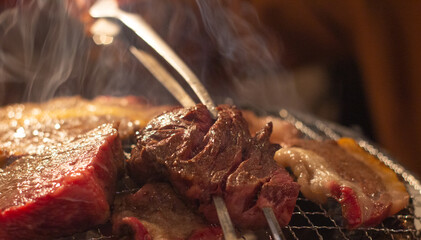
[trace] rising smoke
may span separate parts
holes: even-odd
[[[27,1],[17,2],[17,7],[4,11],[0,16],[1,27],[0,76],[0,82],[5,86],[22,86],[21,101],[45,101],[59,94],[69,94],[80,90],[79,80],[84,78],[87,55],[85,50],[89,46],[80,33],[83,28],[79,23],[69,18],[68,9],[63,1]],[[66,88],[60,87],[66,84]]]
[[[80,95],[90,98],[100,95],[139,95],[158,103],[174,103],[174,99],[166,91],[130,54],[127,47],[131,45],[151,51],[125,28],[112,44],[99,46],[95,44],[87,29],[94,20],[87,17],[87,8],[81,8],[72,1],[31,0],[18,2],[16,7],[3,11],[0,16],[0,103],[11,102],[11,95],[20,97],[12,101],[44,101],[57,96],[72,95]],[[255,13],[249,4],[244,1],[226,1],[186,0],[182,1],[160,0],[142,0],[140,1],[121,1],[125,10],[141,14],[159,34],[186,62],[204,83],[217,103],[224,103],[229,97],[235,104],[257,108],[274,109],[281,107],[297,107],[298,100],[291,77],[280,65],[280,60],[275,56]]]
[[[271,45],[263,26],[259,24],[259,20],[257,14],[249,3],[245,1],[226,1],[218,0],[212,1],[200,0],[196,0],[199,7],[202,19],[207,32],[216,45],[217,50],[222,57],[223,65],[228,77],[233,84],[234,94],[238,104],[250,106],[255,108],[276,109],[280,107],[299,108],[300,103],[295,92],[294,83],[286,70],[281,66],[279,56],[276,55],[276,46]]]

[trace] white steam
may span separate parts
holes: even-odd
[[[87,56],[86,52],[87,44],[82,36],[83,32],[83,26],[79,23],[69,18],[68,13],[68,9],[64,1],[28,1],[26,2],[19,2],[21,5],[3,12],[0,17],[0,22],[2,30],[1,35],[2,40],[1,44],[0,59],[0,82],[4,84],[20,82],[24,84],[23,100],[38,101],[43,101],[51,98],[57,95],[60,87],[66,82],[70,80],[82,79]],[[60,89],[64,94],[68,91],[77,91],[78,84],[74,83],[65,88]]]
[[[0,105],[11,101],[44,101],[56,96],[71,95],[81,95],[88,98],[100,95],[139,95],[159,103],[175,103],[174,99],[128,51],[130,45],[152,52],[144,43],[123,27],[121,32],[107,45],[97,45],[101,39],[93,39],[86,27],[93,21],[83,17],[87,10],[75,12],[75,1],[30,0],[19,2],[17,7],[3,11],[0,16]],[[180,56],[187,63],[203,82],[216,102],[221,104],[228,98],[233,99],[235,104],[271,110],[281,107],[297,107],[298,101],[292,79],[287,72],[283,69],[264,35],[255,12],[247,2],[241,1],[235,8],[228,3],[236,1],[202,0],[191,1],[155,0],[142,0],[140,1],[122,1],[130,3],[122,7],[129,11],[139,13]]]
[[[300,108],[300,102],[297,96],[293,80],[286,70],[280,65],[280,61],[274,53],[276,51],[270,48],[267,37],[265,39],[263,26],[259,24],[259,20],[257,14],[249,3],[245,1],[223,1],[217,0],[213,1],[201,0],[196,0],[199,7],[206,31],[216,43],[217,49],[223,58],[223,65],[229,77],[234,85],[234,98],[238,104],[251,106],[257,108],[263,108],[269,110],[273,110],[281,107],[296,108]]]

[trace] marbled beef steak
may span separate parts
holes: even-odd
[[[104,124],[88,132],[45,146],[42,153],[16,156],[13,163],[0,170],[0,239],[50,239],[54,237],[63,236],[84,230],[107,221],[110,214],[110,204],[114,196],[118,172],[118,167],[122,162],[122,154],[121,143],[116,128],[111,124]]]

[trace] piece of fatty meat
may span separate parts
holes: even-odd
[[[385,218],[394,214],[408,205],[409,196],[403,183],[399,181],[395,173],[376,158],[360,148],[353,139],[343,138],[337,141],[321,141],[298,139],[289,141],[289,146],[281,149],[275,154],[275,159],[280,165],[291,168],[301,187],[301,191],[305,197],[318,203],[326,203],[328,198],[333,198],[341,205],[343,218],[349,228],[374,226],[382,222]]]

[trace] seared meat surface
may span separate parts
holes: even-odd
[[[43,152],[46,146],[52,145],[60,142],[64,139],[70,139],[77,135],[85,133],[104,123],[108,123],[119,122],[118,129],[120,136],[123,140],[130,138],[154,116],[171,107],[166,106],[154,107],[141,102],[138,98],[132,97],[117,98],[111,97],[99,97],[93,100],[88,100],[77,97],[68,97],[64,98],[58,98],[39,104],[33,103],[17,104],[6,106],[0,109],[0,167],[7,162],[13,161],[14,156],[25,154],[38,154]]]
[[[110,213],[110,205],[114,196],[119,166],[121,166],[123,159],[121,144],[116,128],[111,124],[104,124],[84,134],[75,135],[70,138],[64,138],[54,144],[45,144],[42,153],[21,155],[11,164],[2,169],[0,173],[0,239],[50,239],[54,237],[69,235],[75,232],[82,231],[107,221]]]
[[[193,212],[176,194],[170,185],[166,183],[145,184],[140,190],[133,194],[128,193],[117,195],[114,205],[114,211],[112,219],[113,223],[113,231],[116,236],[126,236],[132,239],[204,239],[195,237],[197,236],[206,237],[213,240],[222,239],[222,230],[218,227],[213,227],[205,223],[204,219]]]
[[[138,140],[137,147],[133,149],[131,158],[128,162],[128,168],[130,175],[140,183],[144,183],[152,179],[168,179],[176,190],[191,202],[197,204],[201,213],[211,222],[218,223],[215,209],[212,200],[213,195],[222,196],[226,202],[228,210],[235,224],[240,227],[251,228],[258,228],[266,225],[261,207],[272,207],[281,225],[285,225],[289,222],[299,190],[299,187],[282,167],[277,166],[272,157],[279,146],[268,142],[272,129],[270,123],[254,137],[250,136],[247,123],[239,111],[235,107],[223,106],[218,107],[218,119],[213,120],[205,106],[199,104],[194,107],[177,109],[163,114],[155,118],[142,130]]]
[[[396,174],[377,159],[360,148],[353,139],[341,139],[337,142],[333,141],[326,141],[322,142],[313,140],[296,139],[289,142],[289,146],[282,149],[276,153],[275,158],[280,164],[286,167],[291,167],[305,197],[319,203],[325,203],[330,196],[341,204],[343,217],[350,228],[354,228],[362,226],[375,226],[387,217],[396,213],[408,204],[409,196],[402,182],[397,178]]]

